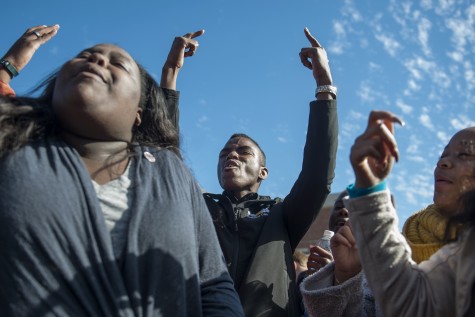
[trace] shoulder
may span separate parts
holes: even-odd
[[[191,177],[191,173],[180,158],[172,151],[168,149],[162,148],[157,148],[141,146],[134,147],[134,157],[137,161],[138,166],[142,169],[152,170],[159,171],[164,174],[177,174],[186,175],[187,177]]]

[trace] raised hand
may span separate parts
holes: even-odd
[[[320,44],[317,39],[312,36],[307,28],[305,28],[304,32],[311,45],[311,47],[302,48],[300,54],[300,58],[303,65],[313,71],[313,75],[316,81],[317,86],[326,85],[332,85],[332,78],[329,65],[329,61],[325,50]]]
[[[318,246],[311,245],[309,250],[310,254],[307,262],[307,266],[311,273],[315,272],[319,270],[325,266],[333,261],[333,257],[331,253],[324,249]]]
[[[403,121],[392,113],[385,111],[372,111],[369,116],[368,125],[364,133],[356,138],[355,142],[351,149],[350,156],[350,160],[356,177],[355,184],[355,188],[367,188],[376,185],[382,181],[389,175],[395,160],[398,161],[399,157],[399,152],[396,141],[394,137],[394,130],[393,123],[404,125]]]
[[[185,34],[184,36],[175,37],[166,61],[164,65],[162,70],[162,74],[160,86],[164,88],[172,89],[176,89],[176,82],[178,73],[184,64],[184,58],[187,57],[193,56],[196,52],[198,48],[199,44],[196,38],[204,34],[205,30],[198,30],[200,31]]]
[[[59,29],[59,25],[56,24],[51,26],[44,26],[46,25],[32,27],[26,30],[24,34],[18,39],[6,53],[3,58],[11,63],[17,70],[19,73],[27,65],[39,47],[47,42],[56,35]],[[1,76],[1,79],[7,83],[12,79],[8,76]]]
[[[336,280],[341,283],[358,274],[361,270],[361,264],[355,240],[349,222],[345,222],[347,223],[339,229],[331,239],[330,242],[332,252],[334,260],[335,268],[334,272]]]

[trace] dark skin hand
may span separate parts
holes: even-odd
[[[357,138],[351,149],[350,160],[356,177],[355,188],[367,188],[373,186],[382,182],[389,174],[395,161],[399,160],[399,152],[396,141],[394,137],[394,122],[404,126],[403,121],[399,118],[391,113],[386,111],[372,111],[369,116],[368,125],[364,133]]]
[[[30,61],[37,50],[44,44],[56,35],[59,29],[59,25],[56,24],[51,26],[37,26],[29,28],[25,32],[12,46],[6,53],[3,58],[11,63],[16,68],[18,72],[21,72]],[[11,76],[4,68],[0,68],[0,80],[8,84],[11,80]]]
[[[309,30],[305,27],[304,32],[306,37],[310,43],[311,47],[302,48],[299,54],[302,64],[306,67],[312,70],[317,86],[328,85],[333,85],[332,78],[328,58],[325,50],[318,41],[318,40],[311,35]],[[328,93],[321,93],[317,95],[317,100],[325,100],[334,99],[332,95]]]
[[[160,85],[161,87],[176,90],[176,83],[178,74],[184,64],[184,60],[186,57],[190,57],[194,55],[198,49],[199,43],[194,39],[204,34],[205,30],[198,30],[200,31],[188,33],[180,37],[175,37],[166,61],[162,69],[162,73]]]
[[[315,272],[319,270],[328,264],[332,262],[333,262],[333,258],[332,253],[331,253],[324,249],[318,246],[312,245],[310,245],[309,252],[310,250],[310,254],[308,259],[307,266],[311,273]]]
[[[394,134],[394,123],[404,125],[403,121],[398,117],[391,113],[386,111],[372,111],[369,116],[367,127],[363,134],[357,137],[351,149],[350,155],[350,159],[355,175],[355,188],[366,188],[374,186],[380,183],[388,176],[392,169],[394,162],[399,160],[399,152]],[[331,240],[331,246],[332,252],[335,262],[335,281],[341,283],[361,272],[361,264],[354,236],[349,221],[335,233]]]
[[[361,271],[361,264],[356,244],[356,242],[351,229],[350,223],[346,221],[346,224],[339,229],[331,239],[331,247],[335,265],[334,273],[336,281],[342,283],[347,280],[356,275]]]

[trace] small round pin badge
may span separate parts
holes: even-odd
[[[144,154],[144,156],[149,162],[153,163],[157,160],[156,159],[150,152],[146,151],[142,154]]]

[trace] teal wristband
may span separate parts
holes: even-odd
[[[386,190],[387,188],[386,182],[384,179],[382,182],[376,185],[366,188],[355,188],[355,184],[352,184],[347,187],[347,191],[348,193],[350,198],[355,198],[371,194],[372,193]]]
[[[0,61],[0,65],[1,65],[5,68],[12,78],[17,77],[19,73],[15,67],[8,61],[4,59],[1,59]]]

